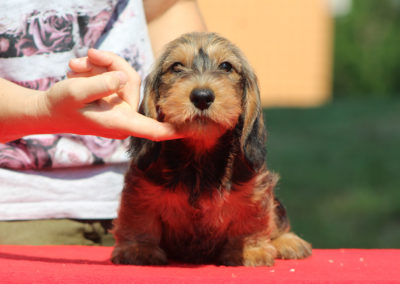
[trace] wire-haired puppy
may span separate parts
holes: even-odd
[[[311,255],[311,246],[306,242],[291,232],[284,208],[274,196],[274,188],[279,178],[268,170],[265,164],[265,148],[266,136],[256,76],[240,51],[227,40],[213,33],[191,33],[182,36],[168,44],[164,53],[158,60],[145,82],[145,95],[139,111],[147,116],[173,124],[186,138],[172,141],[155,142],[139,138],[132,138],[131,150],[132,162],[126,176],[118,217],[115,221],[113,232],[117,243],[112,255],[112,262],[119,264],[156,265],[166,264],[168,259],[194,263],[211,263],[223,265],[241,265],[252,266],[273,265],[275,258],[294,259],[303,258]]]

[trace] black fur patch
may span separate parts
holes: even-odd
[[[157,160],[160,154],[161,148],[160,143],[149,140],[143,138],[131,137],[129,153],[131,157],[135,162],[136,166],[141,170],[144,171],[153,163]]]
[[[276,219],[278,229],[283,232],[284,231],[286,231],[290,226],[289,219],[288,221],[287,213],[285,208],[282,204],[279,199],[275,197],[274,201],[275,205],[275,211],[277,219],[277,221]]]
[[[225,176],[227,167],[230,161],[232,151],[234,150],[234,145],[237,145],[233,138],[233,131],[229,131],[222,136],[214,147],[197,158],[193,148],[184,142],[184,140],[176,140],[161,142],[154,142],[144,139],[136,138],[132,138],[131,154],[134,162],[139,169],[143,171],[148,180],[153,184],[161,186],[167,190],[174,190],[178,187],[182,187],[188,189],[188,194],[189,202],[194,206],[200,196],[208,195],[210,196],[217,190],[223,190],[224,188],[222,181]]]
[[[202,48],[200,48],[198,54],[194,57],[193,64],[193,69],[199,71],[199,72],[203,72],[205,70],[210,69],[211,62],[209,57],[208,54],[206,54]]]
[[[215,147],[200,157],[195,158],[195,152],[191,148],[181,141],[171,141],[165,142],[165,147],[162,158],[163,159],[165,186],[172,190],[181,185],[188,189],[189,193],[189,201],[192,205],[195,204],[199,197],[203,195],[212,195],[216,189],[222,189],[222,180],[225,174],[225,170],[228,163],[231,150],[231,146],[226,146],[231,144],[232,133],[228,132],[220,138]]]
[[[258,116],[255,120],[252,128],[245,142],[244,148],[244,152],[246,160],[249,164],[252,169],[257,170],[261,168],[265,162],[266,150],[266,136],[265,129],[261,128],[259,124],[262,117]]]

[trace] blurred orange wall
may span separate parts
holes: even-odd
[[[209,30],[223,35],[240,47],[254,68],[259,79],[263,106],[314,106],[319,105],[329,100],[331,96],[331,74],[333,23],[328,4],[328,0],[246,0],[197,0]]]

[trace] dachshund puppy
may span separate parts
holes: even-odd
[[[118,217],[114,222],[113,234],[116,240],[116,246],[112,254],[112,262],[117,264],[156,265],[167,264],[168,259],[192,263],[209,263],[221,265],[271,266],[275,258],[290,259],[304,258],[311,254],[311,246],[292,232],[283,207],[274,195],[274,190],[278,177],[267,169],[265,162],[265,148],[266,136],[256,76],[240,51],[227,40],[213,33],[192,33],[184,35],[168,44],[164,52],[145,81],[145,95],[139,111],[152,118],[173,124],[186,138],[171,141],[155,142],[140,138],[131,138],[131,165],[126,175]]]

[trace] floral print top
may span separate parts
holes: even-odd
[[[133,1],[125,0],[54,0],[50,1],[12,0],[14,1],[0,1],[0,77],[14,82],[22,86],[38,90],[46,90],[55,83],[64,79],[68,69],[67,65],[70,58],[85,56],[88,49],[92,47],[115,52],[126,59],[137,71],[143,77],[153,59],[142,6],[140,0]],[[41,170],[39,169],[61,168],[124,162],[128,159],[126,153],[127,142],[123,141],[91,136],[81,136],[68,134],[58,135],[37,135],[29,136],[4,144],[0,144],[0,168]]]

